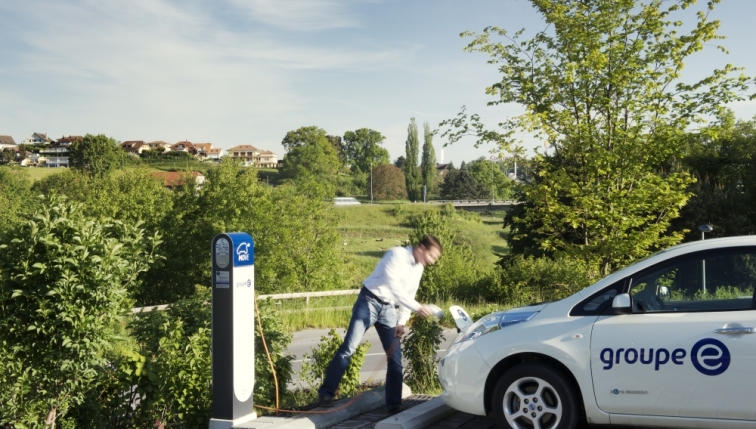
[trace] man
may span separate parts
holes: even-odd
[[[423,318],[434,314],[428,305],[418,303],[415,298],[425,266],[434,264],[442,253],[442,247],[437,238],[431,235],[426,235],[414,246],[392,248],[386,252],[369,277],[363,282],[363,286],[353,307],[351,320],[343,342],[330,363],[323,383],[319,390],[320,407],[332,407],[336,390],[353,354],[367,329],[374,325],[387,355],[386,396],[386,407],[392,415],[401,410],[401,395],[403,379],[400,339],[405,333],[404,326],[413,311]]]

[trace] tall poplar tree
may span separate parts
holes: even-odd
[[[424,142],[422,150],[422,159],[421,163],[422,179],[422,184],[426,186],[426,191],[428,195],[435,193],[436,187],[436,161],[435,150],[432,143],[433,134],[427,122],[424,125]]]
[[[717,34],[720,22],[708,19],[718,0],[709,1],[694,14],[684,9],[694,9],[696,0],[529,0],[544,20],[547,28],[525,41],[522,30],[512,34],[499,27],[488,27],[481,33],[462,33],[473,39],[465,50],[484,52],[500,73],[500,79],[486,89],[495,99],[488,104],[520,103],[526,113],[500,121],[501,130],[489,130],[476,115],[468,116],[463,109],[457,118],[442,123],[450,126],[450,143],[472,133],[478,137],[477,144],[494,142],[502,152],[511,152],[517,133],[528,132],[550,145],[548,151],[535,159],[533,180],[525,183],[520,198],[524,202],[508,215],[513,249],[518,242],[530,242],[530,250],[585,259],[606,274],[645,255],[681,241],[682,233],[669,231],[669,226],[689,197],[688,186],[693,179],[688,173],[672,168],[683,153],[686,129],[711,117],[717,117],[728,103],[743,100],[753,81],[730,63],[704,77],[681,75],[687,59],[723,37]],[[694,22],[682,23],[683,18],[692,18]]]
[[[421,185],[418,167],[419,143],[417,126],[414,118],[412,118],[408,129],[408,135],[406,143],[406,158],[404,170],[408,197],[410,201],[418,201],[422,196],[420,187]]]

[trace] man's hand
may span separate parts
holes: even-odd
[[[422,304],[420,309],[418,310],[417,314],[422,317],[425,318],[429,317],[429,316],[433,315],[433,311],[431,309],[427,304]]]
[[[402,325],[397,325],[395,328],[395,337],[401,338],[404,334],[405,333],[404,326]]]

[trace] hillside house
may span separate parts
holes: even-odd
[[[39,133],[36,132],[20,143],[26,145],[43,144],[51,144],[55,141],[48,137],[46,133]]]
[[[121,148],[127,153],[141,154],[144,150],[150,150],[150,147],[143,141],[125,141],[121,144]]]
[[[170,146],[170,150],[178,152],[185,152],[189,153],[193,155],[197,155],[198,151],[192,143],[188,141],[182,141],[174,144]]]
[[[241,145],[230,148],[228,151],[228,155],[235,159],[241,160],[245,166],[252,166],[270,168],[276,168],[278,165],[278,159],[276,154],[270,151],[265,150],[261,150],[251,145]]]
[[[8,149],[15,150],[17,149],[17,145],[13,138],[10,136],[4,135],[0,135],[0,152],[4,149]]]
[[[155,151],[158,153],[163,153],[171,151],[169,147],[172,146],[166,142],[162,141],[154,141],[152,142],[146,143],[146,146],[150,148],[148,150]]]

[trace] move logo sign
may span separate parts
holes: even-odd
[[[237,256],[238,261],[249,261],[249,251],[250,243],[245,242],[241,242],[243,243],[240,243],[236,250]]]
[[[608,348],[602,349],[599,355],[604,370],[610,370],[621,363],[632,365],[637,363],[644,365],[653,365],[656,372],[666,364],[684,365],[686,356],[690,356],[690,360],[694,368],[705,375],[714,376],[724,373],[730,365],[731,355],[728,349],[721,341],[710,338],[705,338],[697,342],[689,352],[682,348],[678,348],[671,351],[665,348],[638,348],[620,348],[616,349]]]

